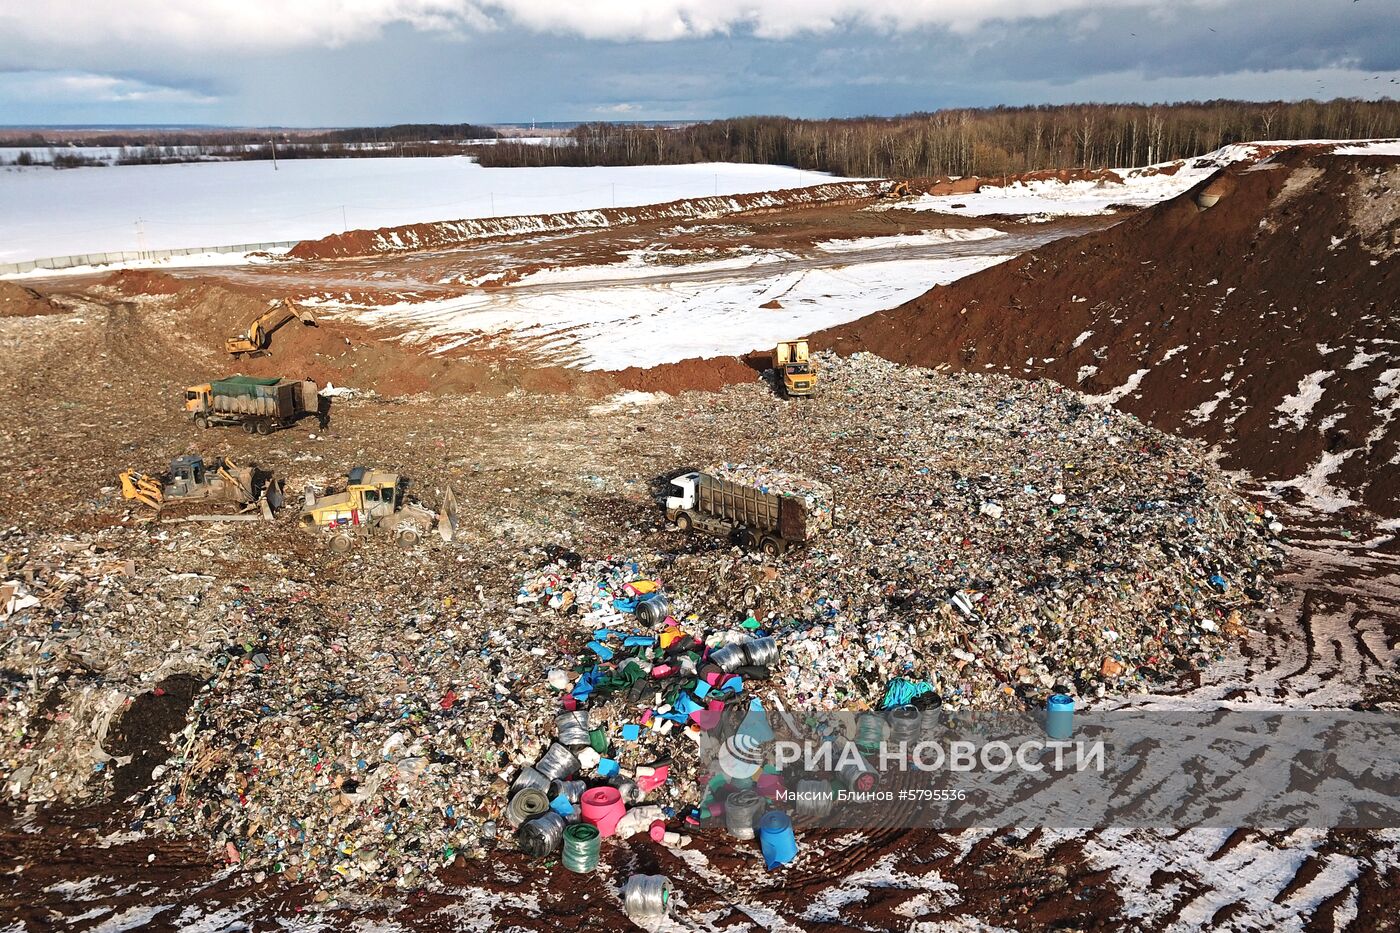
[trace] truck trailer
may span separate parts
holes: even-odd
[[[770,556],[780,556],[793,547],[802,547],[833,526],[834,498],[830,487],[801,477],[770,470],[727,465],[673,476],[665,503],[667,519],[683,531],[698,530],[721,537],[732,538],[745,549],[757,547]]]
[[[191,386],[185,390],[185,409],[195,424],[201,428],[223,425],[240,424],[247,433],[269,434],[292,424],[303,416],[320,414],[320,398],[315,381],[270,377],[266,378],[241,375],[235,375],[203,385]],[[322,414],[322,428],[326,418]]]

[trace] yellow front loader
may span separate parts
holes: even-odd
[[[357,467],[347,473],[344,491],[318,496],[310,487],[306,491],[300,521],[307,530],[321,529],[327,535],[330,550],[341,555],[351,550],[355,538],[371,535],[383,535],[406,547],[418,544],[435,525],[444,541],[452,541],[457,525],[457,501],[450,488],[445,491],[442,507],[435,513],[408,498],[409,479],[399,474]]]

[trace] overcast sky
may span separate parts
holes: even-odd
[[[197,123],[244,125],[334,126],[415,122],[504,122],[612,119],[693,119],[759,113],[814,117],[897,113],[965,105],[1242,98],[1400,97],[1400,0],[498,0],[0,0],[0,124]]]

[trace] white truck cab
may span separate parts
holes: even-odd
[[[691,472],[673,477],[670,481],[672,494],[667,497],[665,504],[668,517],[673,520],[676,513],[683,511],[693,511],[696,506],[696,496],[697,482],[701,473]]]

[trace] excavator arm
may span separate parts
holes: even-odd
[[[226,351],[236,358],[245,355],[260,354],[267,351],[272,333],[294,318],[309,326],[317,326],[317,320],[311,312],[288,298],[284,298],[273,307],[251,322],[245,334],[230,338],[226,342]]]

